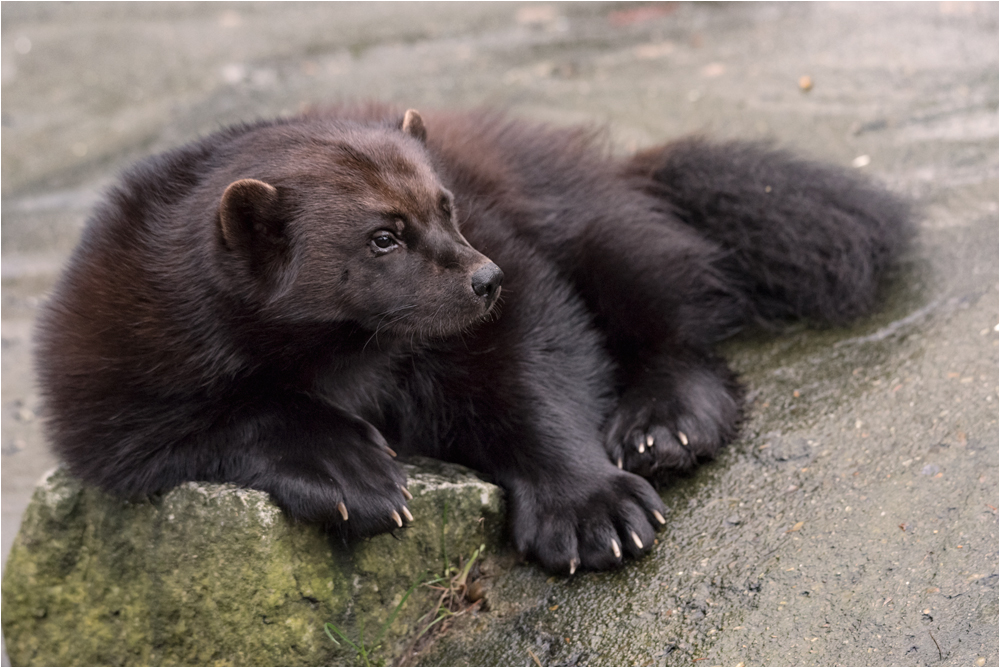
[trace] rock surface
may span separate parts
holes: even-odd
[[[401,607],[402,599],[416,579],[424,582],[470,556],[483,543],[495,548],[502,533],[502,496],[498,488],[455,466],[426,461],[408,470],[415,522],[407,529],[348,546],[315,526],[292,523],[265,493],[230,486],[189,482],[156,499],[136,503],[122,502],[77,481],[61,468],[49,473],[38,486],[9,557],[3,581],[3,627],[10,660],[16,665],[331,665],[358,661],[356,653],[343,642],[339,648],[326,636],[324,624],[331,621],[357,643],[362,623],[368,645],[398,605],[399,611],[374,659],[397,657],[428,622],[419,619],[434,610],[438,593],[426,586],[417,587]]]

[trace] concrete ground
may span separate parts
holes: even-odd
[[[555,123],[607,123],[623,151],[695,131],[721,137],[768,138],[806,154],[862,170],[914,202],[919,235],[892,288],[883,313],[849,330],[821,332],[793,328],[777,338],[751,335],[725,348],[751,390],[752,412],[743,439],[718,461],[663,493],[673,516],[652,556],[617,573],[553,581],[528,565],[494,578],[495,610],[457,626],[424,657],[430,662],[709,664],[997,665],[998,346],[998,4],[957,2],[906,4],[264,4],[3,3],[2,9],[2,542],[4,560],[37,477],[54,464],[40,432],[30,358],[32,320],[102,189],[131,161],[239,120],[296,112],[315,103],[373,97],[416,108],[487,105]],[[491,654],[463,628],[506,641]]]

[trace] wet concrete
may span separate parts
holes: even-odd
[[[552,579],[529,565],[492,578],[494,609],[455,625],[421,660],[463,663],[808,664],[997,665],[998,351],[998,15],[996,3],[724,5],[555,4],[275,5],[2,4],[2,534],[4,559],[34,483],[53,462],[40,435],[30,370],[31,322],[98,194],[128,162],[238,120],[289,113],[319,102],[371,97],[419,107],[491,105],[555,123],[606,122],[623,151],[693,131],[724,137],[767,137],[816,157],[862,169],[916,203],[919,235],[892,287],[884,312],[848,330],[818,332],[794,327],[777,338],[750,335],[725,347],[753,396],[744,438],[716,462],[662,492],[672,514],[653,555],[616,573]]]

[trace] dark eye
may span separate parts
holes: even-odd
[[[441,209],[445,215],[450,217],[452,213],[452,205],[450,199],[446,196],[442,196],[440,204]]]
[[[371,243],[376,253],[383,253],[391,250],[398,246],[396,238],[390,232],[382,230],[375,233],[371,239]]]

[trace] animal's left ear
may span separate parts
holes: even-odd
[[[426,131],[421,115],[414,109],[410,109],[405,112],[400,129],[404,132],[424,143],[426,142]]]

